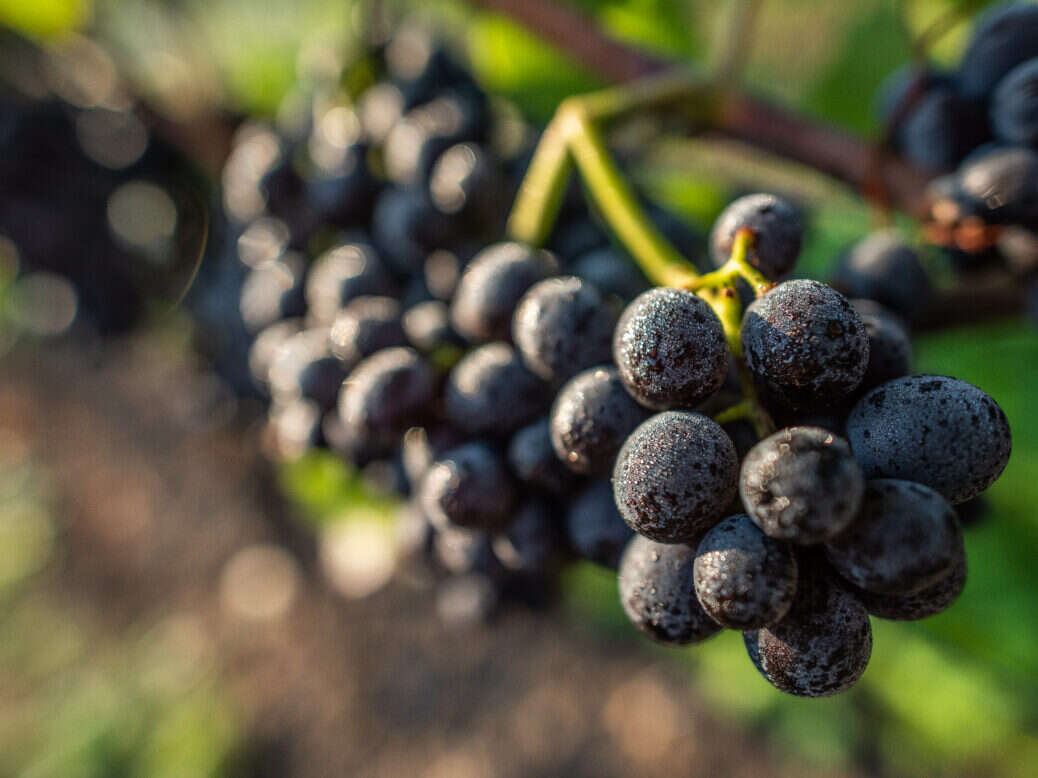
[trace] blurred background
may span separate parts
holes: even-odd
[[[915,625],[874,621],[875,651],[863,681],[847,695],[803,701],[774,692],[746,660],[740,636],[729,632],[690,650],[649,648],[627,625],[617,600],[615,574],[585,564],[569,568],[554,608],[500,608],[489,622],[469,619],[471,591],[434,599],[421,577],[394,575],[395,502],[369,491],[339,459],[318,453],[274,464],[264,455],[255,401],[232,392],[206,365],[207,344],[193,320],[219,297],[221,252],[231,230],[220,216],[220,172],[236,128],[248,118],[291,129],[322,83],[365,81],[362,51],[368,27],[407,18],[433,29],[515,119],[542,126],[562,98],[602,85],[599,79],[506,17],[462,2],[362,3],[339,0],[0,0],[0,68],[2,72],[0,248],[0,776],[304,776],[807,775],[1032,776],[1038,774],[1038,419],[1038,345],[1034,321],[1021,316],[924,333],[916,339],[917,371],[954,375],[981,386],[1003,406],[1013,427],[1014,453],[1005,474],[986,495],[987,514],[969,533],[970,575],[964,594],[950,611]],[[909,59],[911,40],[954,7],[967,19],[941,36],[930,53],[939,62],[955,62],[982,2],[769,0],[761,5],[745,77],[753,90],[869,139],[879,137],[875,99],[883,78]],[[815,172],[726,141],[665,135],[639,151],[629,170],[642,189],[703,231],[735,192],[787,191],[810,209],[810,237],[798,273],[824,278],[844,245],[867,232],[874,216],[854,192]],[[727,4],[692,0],[567,0],[611,35],[676,60],[708,62],[726,21]]]

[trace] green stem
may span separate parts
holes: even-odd
[[[573,168],[567,140],[560,121],[557,117],[546,128],[535,151],[528,170],[521,183],[507,226],[507,232],[513,239],[535,246],[541,246],[548,240],[562,202]]]
[[[597,128],[580,107],[571,105],[559,112],[558,120],[564,121],[571,153],[591,195],[606,221],[649,279],[657,285],[683,287],[693,282],[699,275],[695,269],[656,228],[642,208],[635,195],[609,153]]]
[[[716,291],[734,286],[737,280],[741,278],[749,283],[758,297],[764,294],[773,287],[774,283],[769,280],[755,267],[748,260],[749,251],[755,239],[754,233],[749,228],[743,228],[736,233],[729,259],[722,267],[693,281],[687,288],[691,291]]]
[[[754,410],[752,403],[746,398],[727,408],[713,416],[713,420],[717,423],[721,425],[727,424],[739,420],[752,418]]]

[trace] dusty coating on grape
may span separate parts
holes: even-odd
[[[701,607],[695,595],[693,568],[695,555],[694,549],[685,545],[667,545],[654,542],[644,537],[635,536],[628,544],[621,559],[619,570],[619,589],[622,606],[631,623],[640,631],[657,642],[669,645],[684,645],[699,642],[719,632],[721,628]]]
[[[758,630],[744,632],[744,641],[751,660],[763,677],[779,690],[796,696],[817,697],[833,695],[851,687],[863,675],[871,654],[872,636],[868,615],[863,605],[850,591],[810,564],[802,564],[799,590],[791,608],[781,622]]]
[[[727,346],[721,322],[705,301],[689,291],[660,287],[643,293],[630,303],[620,317],[613,339],[613,356],[624,384],[635,399],[647,407],[658,410],[680,407],[694,407],[719,389],[727,373]]]
[[[694,412],[668,411],[651,417],[635,429],[624,444],[617,458],[613,474],[614,495],[617,506],[628,525],[641,535],[662,543],[683,543],[699,537],[721,517],[735,495],[738,476],[738,461],[734,445],[722,428],[706,416]]]
[[[869,352],[868,337],[860,317],[846,298],[827,285],[812,280],[792,280],[781,284],[749,306],[744,317],[741,336],[747,367],[766,389],[792,406],[810,405],[821,400],[834,401],[854,390],[862,379],[868,366]]]
[[[472,341],[481,342],[496,340],[508,340],[511,336],[512,317],[519,301],[529,288],[555,272],[556,262],[549,253],[512,242],[492,244],[478,253],[465,270],[459,282],[451,307],[451,322],[458,332]]]
[[[601,480],[593,483],[577,496],[567,512],[565,523],[570,544],[579,556],[611,569],[617,568],[624,549],[633,536],[633,530],[625,523],[616,506],[611,485],[607,480]]]
[[[750,517],[765,534],[774,538],[802,544],[820,543],[837,536],[854,520],[860,506],[865,486],[865,477],[847,442],[823,427],[804,427],[785,428],[761,441],[747,454],[742,465],[739,483],[740,495]]]
[[[561,389],[552,408],[550,419],[551,442],[557,456],[568,470],[582,474],[607,474],[611,471],[618,451],[632,431],[647,418],[649,412],[637,404],[625,389],[616,368],[603,366],[589,369],[571,379]]]
[[[618,314],[617,309],[590,283],[574,276],[543,280],[531,287],[521,299],[514,315],[512,329],[513,340],[529,370],[549,381],[563,381],[588,368],[610,361],[612,337]]]
[[[748,261],[772,281],[780,280],[792,270],[799,256],[804,228],[800,212],[790,203],[774,194],[750,194],[735,200],[724,209],[716,221],[710,236],[711,253],[715,266],[720,267],[728,260],[732,250],[735,234],[739,229],[748,228],[754,233],[754,239],[748,254]]]
[[[942,612],[951,606],[963,591],[967,577],[967,556],[964,545],[948,573],[929,586],[909,594],[879,594],[856,588],[855,593],[863,603],[870,615],[888,620],[909,621],[924,619]]]
[[[335,318],[331,326],[328,337],[332,353],[348,365],[354,365],[363,358],[385,348],[408,345],[401,321],[401,305],[395,298],[376,296],[363,296],[351,300]]]
[[[345,425],[376,432],[398,433],[419,419],[431,403],[436,391],[436,378],[430,365],[416,352],[410,348],[396,347],[382,350],[360,362],[343,382],[338,401],[339,414]]]
[[[852,409],[847,422],[848,439],[868,478],[892,478],[915,481],[933,488],[954,504],[962,503],[983,491],[997,479],[1007,464],[1012,446],[1010,427],[1003,411],[989,395],[967,382],[947,377],[923,375],[895,379],[870,391]]]
[[[506,434],[535,419],[546,410],[549,399],[546,385],[536,376],[528,371],[513,348],[506,343],[492,343],[479,347],[471,352],[455,365],[448,377],[445,389],[445,404],[448,418],[463,429],[476,434]]]
[[[519,429],[512,437],[507,450],[507,461],[519,480],[528,485],[545,493],[560,497],[568,496],[578,477],[568,469],[560,465],[551,440],[550,425],[549,419],[545,417]]]
[[[879,479],[868,482],[859,516],[849,528],[825,547],[827,557],[835,570],[844,578],[862,589],[879,593],[911,593],[931,585],[947,574],[963,548],[963,538],[955,510],[936,491],[917,483],[893,479]]]
[[[485,443],[476,442],[463,445],[447,452],[431,466],[422,479],[419,490],[420,506],[433,525],[441,529],[452,525],[472,529],[494,529],[502,527],[510,519],[515,499],[514,486],[496,452]]]
[[[792,548],[786,543],[766,537],[745,514],[727,517],[706,533],[697,548],[694,566],[695,591],[701,605],[712,618],[724,627],[739,630],[757,629],[781,620],[792,605],[797,586],[797,563]]]

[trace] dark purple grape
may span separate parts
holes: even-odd
[[[623,518],[635,531],[658,542],[669,543],[689,542],[700,536],[721,518],[735,495],[738,478],[738,462],[734,446],[721,427],[707,417],[694,412],[668,411],[653,416],[636,428],[624,444],[617,457],[613,475],[614,498]]]
[[[850,687],[863,675],[871,654],[872,636],[868,615],[862,603],[847,589],[821,570],[813,570],[801,560],[798,592],[791,608],[783,620],[769,627],[743,633],[749,657],[763,677],[780,691],[799,696],[820,697],[839,693]]]
[[[305,271],[305,263],[301,254],[289,253],[278,259],[269,261],[251,270],[246,277],[242,288],[239,308],[243,321],[250,332],[257,332],[282,319],[302,316],[305,312],[305,302],[303,292],[303,279]]]
[[[329,349],[327,328],[315,328],[301,331],[290,337],[279,347],[271,360],[268,373],[270,393],[275,402],[284,403],[296,398],[303,398],[313,401],[323,411],[331,409],[334,405],[347,368]]]
[[[856,586],[869,591],[886,594],[908,594],[930,586],[949,573],[963,546],[963,537],[954,509],[935,491],[921,484],[893,479],[879,479],[868,482],[859,516],[845,531],[826,545],[826,554],[835,571]]]
[[[549,571],[562,558],[563,538],[560,524],[553,505],[545,499],[536,497],[527,500],[519,506],[507,528],[492,539],[492,547],[495,554],[505,568],[522,573],[536,573]]]
[[[1029,3],[1000,3],[987,10],[976,22],[968,45],[960,61],[957,81],[960,91],[966,96],[981,99],[988,99],[1002,78],[1019,64],[1038,56],[1038,7]]]
[[[395,286],[387,270],[371,244],[359,240],[338,245],[319,256],[312,265],[305,284],[305,297],[310,318],[315,322],[330,324],[339,310],[350,301],[361,296],[392,296],[395,292]]]
[[[708,531],[697,547],[694,566],[695,592],[700,604],[709,616],[725,627],[742,631],[759,628],[781,621],[791,606],[797,589],[797,564],[792,548],[787,544],[768,537],[745,515],[735,515],[725,519]]]
[[[957,93],[954,89],[938,87],[925,94],[906,116],[898,132],[898,137],[903,155],[917,166],[933,172],[951,171],[972,149],[989,139],[989,130],[983,102],[976,99],[966,98]]]
[[[447,217],[434,208],[429,200],[419,192],[406,189],[387,188],[379,196],[375,204],[371,222],[372,237],[382,256],[396,274],[406,276],[420,270],[429,250],[444,246],[451,236],[453,228]]]
[[[593,483],[581,492],[569,507],[566,516],[566,526],[568,538],[573,549],[580,557],[612,569],[618,568],[622,553],[634,534],[630,527],[625,523],[616,505],[611,484],[608,480],[600,480]]]
[[[512,326],[513,339],[528,368],[547,381],[562,382],[584,370],[610,361],[612,337],[619,311],[593,285],[577,277],[568,276],[544,280],[533,285],[522,297],[515,311]]]
[[[297,459],[322,442],[322,412],[316,403],[305,398],[297,397],[271,407],[267,422],[268,442],[277,458],[283,460],[292,460]]]
[[[486,443],[474,442],[449,450],[429,468],[422,479],[418,493],[420,506],[436,528],[455,527],[495,530],[505,527],[513,517],[512,510],[516,500],[515,487],[498,453]]]
[[[747,228],[753,231],[754,239],[747,256],[749,262],[770,280],[777,281],[786,276],[793,268],[799,255],[803,237],[804,227],[802,218],[798,210],[786,200],[771,194],[751,194],[735,200],[724,209],[716,221],[710,237],[711,254],[714,263],[718,268],[727,262],[731,253],[736,233],[741,229]]]
[[[854,245],[841,259],[834,276],[833,285],[849,297],[875,300],[904,319],[911,320],[927,306],[932,290],[931,283],[916,251],[906,244],[894,231],[884,230],[871,233]]]
[[[558,458],[564,466],[575,473],[604,475],[611,472],[617,452],[631,433],[650,413],[637,404],[624,387],[616,368],[603,366],[589,369],[577,375],[564,385],[557,396],[551,411],[550,426],[551,441]]]
[[[962,545],[950,571],[934,583],[915,592],[906,594],[880,594],[858,589],[855,593],[864,605],[870,615],[880,618],[901,621],[912,621],[927,618],[942,612],[951,606],[963,591],[967,576],[967,556]]]
[[[249,349],[248,361],[250,373],[258,387],[265,392],[269,392],[270,368],[280,348],[293,336],[300,332],[303,327],[303,321],[298,318],[282,320],[262,330],[256,337]]]
[[[667,645],[677,646],[700,642],[719,632],[721,628],[701,607],[695,595],[694,574],[695,551],[691,546],[661,544],[636,535],[628,544],[622,556],[619,569],[619,587],[621,604],[628,618],[637,629],[655,641]]]
[[[1035,57],[1015,67],[999,84],[992,98],[991,113],[991,120],[996,137],[1006,142],[1034,146],[1038,141],[1038,53]]]
[[[552,444],[549,418],[542,418],[516,431],[509,444],[507,456],[508,462],[516,476],[522,483],[552,496],[563,497],[570,495],[577,482],[577,478],[574,473],[560,463]]]
[[[1008,462],[1012,445],[1009,424],[1002,410],[990,396],[967,382],[952,378],[925,375],[895,379],[870,391],[853,408],[847,422],[848,439],[868,478],[892,478],[915,481],[935,489],[953,504],[962,503],[980,493],[996,480]]]
[[[459,427],[471,433],[506,436],[540,416],[547,410],[549,399],[547,385],[526,369],[516,351],[506,343],[490,343],[476,348],[455,365],[448,376],[445,391],[445,407],[448,418]]]
[[[795,407],[816,405],[820,402],[834,402],[853,391],[860,383],[868,366],[869,352],[868,337],[861,319],[846,298],[827,285],[811,280],[792,280],[781,284],[749,306],[743,320],[741,335],[747,368],[772,395]]]
[[[1025,147],[995,147],[989,150],[976,153],[963,163],[958,172],[958,178],[960,189],[978,215],[988,223],[1019,225],[1032,230],[1038,228],[1038,152]]]
[[[355,365],[362,359],[386,348],[408,345],[401,323],[401,305],[395,298],[367,296],[354,299],[343,308],[333,321],[328,336],[332,353],[348,365]]]
[[[888,315],[863,312],[859,307],[856,301],[852,301],[862,320],[869,340],[869,364],[856,392],[863,393],[890,380],[911,374],[912,365],[912,347],[908,332],[893,314]]]
[[[632,260],[617,250],[610,247],[601,247],[582,254],[572,263],[571,273],[593,284],[604,293],[613,295],[626,303],[649,288],[649,284],[643,273]]]
[[[794,427],[781,430],[758,443],[747,455],[742,465],[739,483],[740,495],[750,517],[768,536],[801,544],[820,543],[836,537],[850,525],[857,515],[864,491],[865,478],[847,443],[826,429],[814,427]]]
[[[402,327],[408,342],[419,351],[432,354],[442,349],[460,350],[465,342],[452,328],[449,321],[449,311],[445,303],[438,300],[429,300],[413,306],[403,314]]]
[[[694,407],[717,391],[723,383],[728,371],[728,348],[721,322],[703,299],[689,291],[660,287],[641,294],[627,306],[620,318],[613,338],[613,354],[620,376],[628,390],[639,403],[655,410]]]
[[[451,308],[452,323],[458,332],[474,342],[511,339],[513,314],[521,298],[531,286],[556,272],[557,266],[553,255],[517,243],[507,242],[492,245],[480,251],[466,268],[459,282]]]
[[[437,388],[437,381],[432,367],[416,352],[409,348],[395,347],[382,350],[362,360],[349,374],[342,386],[338,404],[339,415],[346,426],[369,431],[375,435],[397,437],[428,413]]]
[[[438,210],[470,225],[480,233],[487,233],[500,226],[507,211],[506,185],[497,161],[486,151],[475,143],[464,143],[449,147],[436,161],[429,176],[429,189],[432,202]]]

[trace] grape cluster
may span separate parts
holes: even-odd
[[[879,114],[890,129],[893,149],[921,168],[935,176],[928,193],[928,236],[946,248],[947,259],[958,272],[973,272],[999,266],[1026,272],[1038,267],[1038,6],[1030,3],[1000,3],[987,10],[978,19],[957,68],[948,72],[930,64],[909,66],[892,74],[880,94]]]
[[[913,250],[888,232],[869,236],[843,259],[838,281],[851,297],[815,280],[791,279],[805,229],[799,210],[780,196],[757,194],[737,199],[720,216],[709,240],[654,205],[649,218],[697,267],[715,266],[713,287],[653,288],[624,254],[612,246],[575,189],[565,195],[560,217],[545,249],[502,239],[505,212],[528,157],[501,153],[494,107],[470,77],[427,37],[403,30],[384,48],[383,77],[352,101],[315,101],[314,120],[301,137],[253,127],[240,133],[223,178],[226,207],[242,205],[235,260],[246,268],[238,312],[253,338],[247,359],[258,387],[270,397],[266,438],[276,455],[297,456],[312,446],[328,447],[381,489],[405,496],[402,559],[444,575],[442,612],[456,614],[462,602],[486,616],[502,598],[549,599],[563,564],[579,558],[617,570],[621,603],[632,623],[651,638],[674,646],[698,642],[726,628],[743,631],[750,659],[774,686],[789,693],[816,697],[849,688],[863,673],[871,651],[870,616],[914,620],[948,608],[964,586],[966,561],[957,506],[973,499],[999,476],[1010,455],[1010,429],[998,405],[978,388],[952,378],[912,375],[908,323],[925,301],[930,284]],[[743,311],[744,279],[758,291]]]

